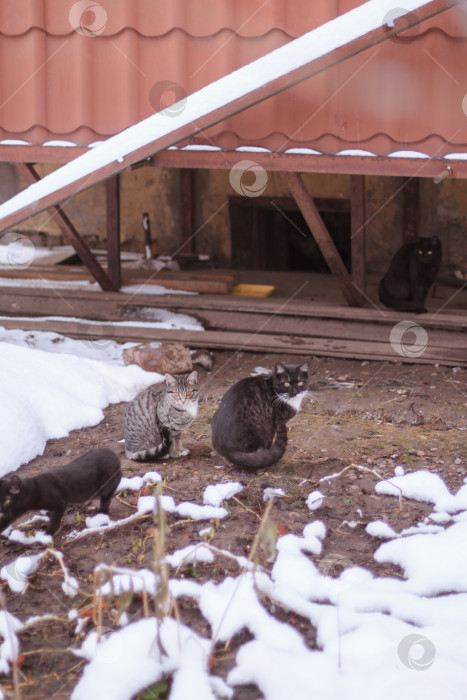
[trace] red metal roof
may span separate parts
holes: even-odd
[[[2,0],[0,7],[0,141],[13,138],[36,144],[58,139],[84,145],[107,138],[169,104],[173,96],[189,94],[361,3],[356,0],[338,0],[322,2],[267,0],[124,0],[77,0]],[[459,8],[453,8],[409,31],[410,38],[390,40],[211,128],[189,142],[230,148],[256,146],[278,151],[294,148],[310,148],[333,154],[346,149],[360,149],[381,155],[400,150],[419,151],[435,158],[455,151],[467,152],[467,100],[463,74],[467,59],[467,19]]]

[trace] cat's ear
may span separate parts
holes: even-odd
[[[198,372],[195,370],[190,373],[187,378],[187,383],[190,385],[197,385],[198,381]]]
[[[177,386],[177,382],[174,376],[171,375],[167,373],[165,375],[166,384],[167,388],[172,389],[176,388]]]
[[[433,235],[431,239],[431,243],[434,245],[436,245],[440,243],[440,240],[438,236],[437,235]]]
[[[303,373],[308,373],[309,369],[309,364],[310,363],[306,362],[299,367],[299,371]]]
[[[9,492],[11,495],[15,495],[19,494],[22,488],[22,482],[19,476],[15,474],[10,477],[9,484]]]
[[[277,374],[281,374],[287,372],[286,368],[285,367],[282,363],[277,363],[275,366],[275,373]]]

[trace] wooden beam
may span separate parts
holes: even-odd
[[[405,318],[403,313],[387,309],[384,313],[372,307],[362,308],[312,302],[308,299],[288,299],[274,297],[262,298],[252,298],[227,295],[189,295],[169,294],[160,296],[148,294],[126,294],[122,292],[102,292],[97,295],[83,287],[72,289],[66,288],[60,289],[60,299],[53,287],[40,288],[1,286],[0,278],[0,313],[10,315],[60,315],[105,320],[124,319],[129,308],[145,307],[164,308],[175,312],[199,316],[210,311],[222,314],[227,321],[231,313],[244,313],[257,318],[259,327],[273,317],[294,317],[299,326],[301,320],[311,318],[318,324],[322,321],[330,320],[342,325],[342,322],[365,323],[372,327],[385,326],[390,328]],[[460,343],[467,330],[467,315],[462,309],[450,310],[443,309],[439,314],[433,309],[423,317],[423,325],[427,330],[440,329],[457,331]],[[214,275],[214,279],[219,279],[220,275]]]
[[[85,321],[79,321],[23,319],[6,319],[1,321],[5,328],[16,328],[54,332],[81,339],[100,339],[107,337],[119,342],[145,342],[155,340],[181,343],[193,348],[229,349],[235,351],[244,350],[267,353],[294,354],[302,357],[317,356],[364,359],[383,361],[426,363],[432,365],[436,362],[450,366],[467,366],[465,355],[462,350],[452,346],[450,334],[433,334],[433,343],[428,343],[425,351],[421,356],[414,358],[400,356],[394,351],[387,336],[385,340],[375,339],[371,336],[371,325],[368,329],[368,337],[356,339],[346,338],[346,325],[342,323],[342,338],[327,338],[307,336],[293,336],[290,332],[274,334],[259,332],[244,332],[209,330],[200,332],[147,328],[139,326],[133,326],[127,322],[123,327],[117,323],[107,324],[90,324]]]
[[[419,179],[415,177],[409,180],[404,184],[403,191],[403,211],[402,216],[403,238],[403,242],[407,243],[412,241],[419,236]]]
[[[113,283],[99,263],[66,214],[59,206],[55,205],[50,207],[51,215],[54,221],[61,231],[70,241],[78,255],[93,277],[98,283],[104,291],[116,291],[118,288]],[[16,163],[16,166],[25,180],[29,183],[33,183],[39,181],[40,177],[32,165],[27,163]]]
[[[150,116],[148,120],[156,131],[160,128],[164,134],[120,157],[112,147],[114,141],[129,140],[134,137],[139,125],[133,126],[83,155],[79,164],[61,177],[54,173],[54,183],[45,194],[34,197],[32,191],[30,200],[22,203],[7,214],[0,215],[0,230],[4,230],[45,209],[130,167],[134,164],[187,139],[230,117],[351,57],[398,34],[401,24],[405,30],[458,4],[462,0],[431,0],[413,12],[405,11],[390,26],[373,20],[372,29],[359,36],[351,35],[374,2],[364,3],[329,23],[337,23],[343,37],[347,31],[349,35],[345,43],[336,42],[334,48],[315,58],[314,53],[317,39],[322,39],[323,25],[277,49],[270,54],[276,61],[269,60],[272,76],[265,84],[262,80],[265,56],[214,82],[188,97],[186,104],[177,117],[172,117],[174,125],[167,129],[167,115],[160,113]],[[306,49],[311,57],[302,64],[290,69],[282,68],[295,58],[293,54],[295,45],[302,55]],[[226,102],[216,107],[209,106],[219,93],[227,88],[230,92]],[[102,156],[102,165],[95,167],[95,159]],[[243,91],[247,80],[250,87],[247,92]],[[0,208],[8,209],[5,202]]]
[[[366,242],[366,224],[365,201],[365,175],[351,175],[350,180],[351,208],[351,278],[354,285],[364,294],[366,286],[366,252],[365,248]]]
[[[324,223],[312,198],[306,190],[301,177],[298,173],[284,173],[286,181],[332,273],[336,278],[349,305],[354,306],[363,306],[364,298],[357,288],[352,284],[352,280]]]
[[[178,252],[185,254],[194,254],[194,242],[193,238],[194,224],[194,180],[194,175],[191,169],[182,168],[179,173],[180,179],[180,195],[181,217],[181,247]]]
[[[120,239],[120,197],[119,176],[118,174],[106,181],[106,217],[107,239],[107,264],[109,276],[115,289],[119,289],[121,285]]]

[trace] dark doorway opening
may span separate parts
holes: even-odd
[[[329,268],[303,216],[292,198],[265,198],[232,197],[230,201],[230,215],[232,262],[232,268],[278,271],[292,271],[330,273]],[[314,199],[315,203],[324,222],[348,271],[351,272],[351,236],[350,201],[339,199]]]

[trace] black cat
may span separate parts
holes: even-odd
[[[421,237],[414,241],[403,245],[395,254],[385,275],[380,282],[379,295],[380,301],[386,306],[399,311],[408,311],[418,313],[426,313],[425,301],[429,291],[435,280],[440,268],[442,260],[442,246],[438,237],[433,235],[432,239]]]
[[[308,362],[301,365],[286,365],[278,363],[271,375],[244,378],[232,386],[222,398],[219,407],[212,420],[212,443],[216,452],[230,462],[242,468],[255,470],[264,467],[269,467],[280,459],[284,453],[287,445],[287,421],[296,415],[307,392],[308,384]]]
[[[7,528],[14,520],[28,511],[45,509],[49,511],[50,519],[46,532],[52,536],[58,529],[66,506],[73,503],[80,503],[100,496],[100,505],[99,512],[108,513],[110,502],[116,490],[121,478],[120,460],[116,453],[107,448],[93,449],[66,465],[52,469],[29,478],[22,479],[16,474],[0,479],[0,532]]]

